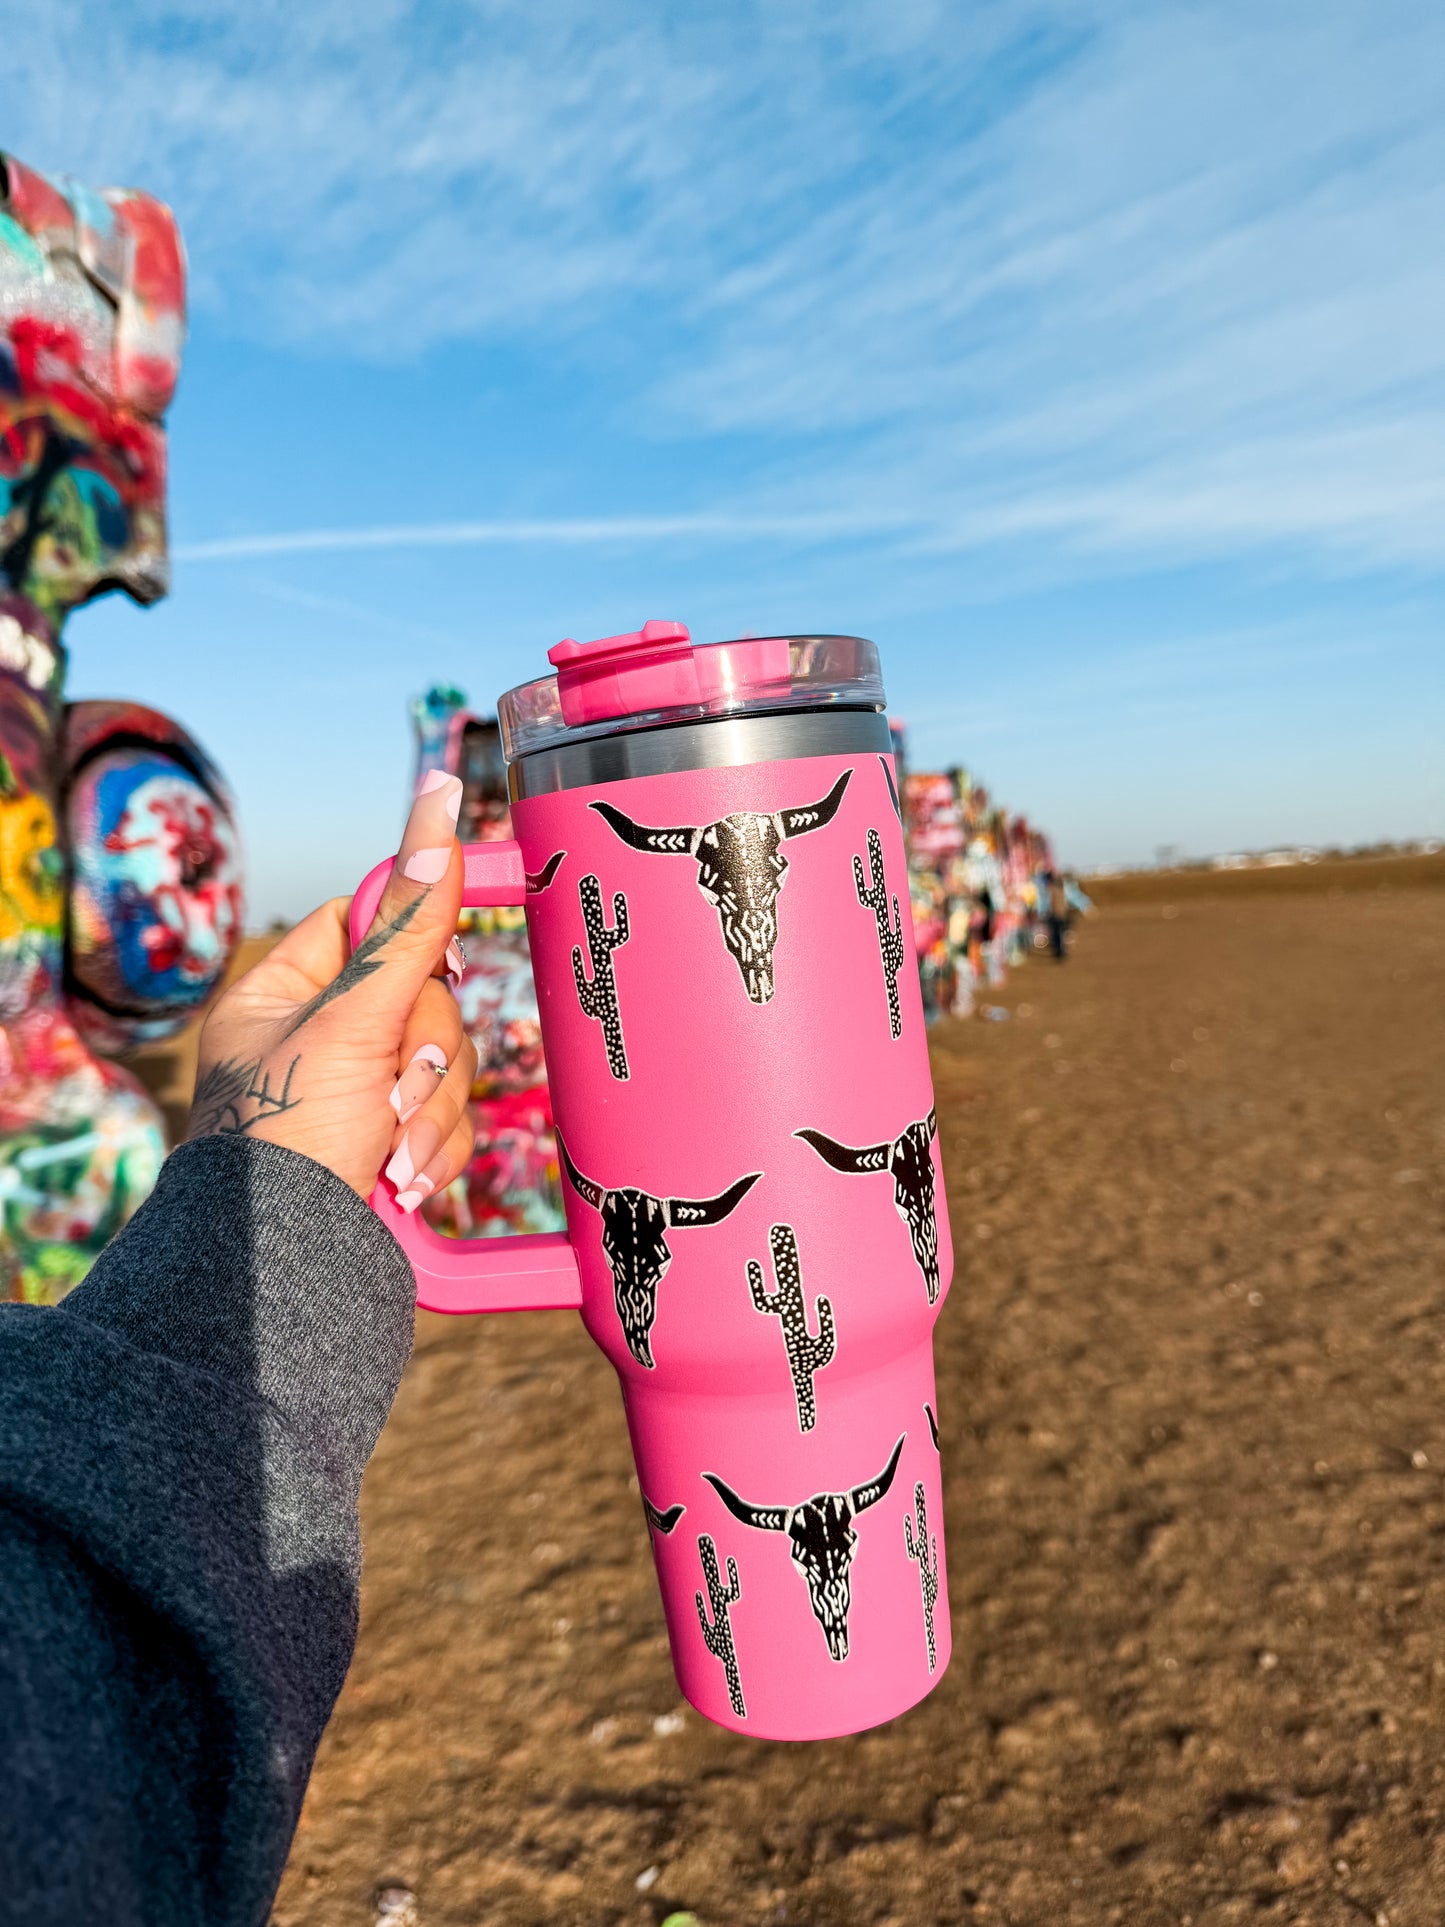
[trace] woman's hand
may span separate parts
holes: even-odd
[[[463,788],[457,778],[433,771],[422,782],[406,826],[396,864],[367,935],[352,953],[348,938],[349,900],[336,899],[309,915],[221,997],[203,1025],[190,1137],[236,1132],[287,1146],[326,1165],[362,1196],[369,1196],[384,1161],[403,1208],[411,1210],[463,1170],[471,1155],[474,1133],[466,1106],[478,1058],[462,1028],[459,1008],[440,972],[459,982],[463,961],[455,938],[464,866],[454,832]]]

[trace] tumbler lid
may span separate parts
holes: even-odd
[[[567,638],[548,652],[556,673],[510,690],[500,698],[499,715],[504,751],[509,763],[540,749],[609,734],[740,715],[838,706],[882,711],[885,701],[876,646],[865,638],[839,635],[754,637],[695,645],[684,623],[651,619],[639,631],[583,643]]]

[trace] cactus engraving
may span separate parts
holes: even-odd
[[[789,1225],[773,1225],[769,1236],[777,1291],[766,1290],[761,1264],[748,1260],[747,1273],[754,1310],[779,1318],[795,1393],[800,1431],[807,1433],[816,1424],[816,1402],[813,1375],[833,1359],[835,1347],[835,1328],[830,1300],[821,1294],[817,1299],[818,1335],[810,1333],[795,1235]]]
[[[629,1073],[611,952],[627,942],[629,934],[628,910],[624,894],[619,892],[613,896],[613,924],[610,928],[605,920],[599,881],[594,873],[580,879],[579,892],[592,971],[590,982],[585,973],[580,946],[573,946],[572,961],[578,997],[583,1013],[601,1024],[610,1070],[615,1079],[627,1080]]]
[[[914,1486],[918,1533],[915,1547],[912,1516],[905,1516],[904,1523],[908,1557],[918,1564],[926,1626],[929,1672],[936,1671],[936,1646],[934,1614],[938,1590],[938,1555],[936,1535],[931,1542],[931,1564],[926,1514],[924,1487],[921,1482]]]
[[[698,1543],[712,1614],[710,1623],[701,1592],[695,1592],[695,1602],[704,1641],[709,1651],[723,1663],[732,1710],[740,1719],[747,1716],[729,1618],[729,1607],[740,1598],[740,1585],[736,1562],[731,1556],[727,1560],[728,1586],[724,1589],[721,1582],[715,1544],[709,1535],[699,1535]]]
[[[902,1028],[901,1009],[897,979],[905,957],[898,895],[892,896],[892,922],[889,917],[881,838],[876,829],[870,828],[867,837],[872,885],[865,884],[862,860],[856,853],[853,859],[854,880],[860,906],[872,910],[875,919],[888,997],[891,1036],[896,1040],[900,1037]]]

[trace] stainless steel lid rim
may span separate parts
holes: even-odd
[[[736,715],[594,736],[536,751],[509,765],[508,779],[512,802],[548,793],[682,771],[743,766],[820,756],[890,754],[892,741],[885,711],[873,706],[847,706],[836,702],[814,708]]]

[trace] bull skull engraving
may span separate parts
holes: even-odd
[[[755,1529],[784,1532],[789,1536],[791,1557],[807,1583],[813,1613],[823,1630],[831,1660],[843,1662],[849,1651],[848,1620],[851,1590],[851,1567],[859,1539],[852,1521],[884,1497],[892,1484],[907,1434],[899,1438],[883,1471],[875,1478],[845,1492],[822,1492],[791,1506],[760,1506],[744,1500],[719,1477],[707,1471],[703,1474],[733,1515]]]
[[[757,1171],[742,1177],[717,1197],[703,1199],[657,1198],[636,1187],[606,1188],[578,1172],[559,1133],[557,1140],[560,1159],[575,1192],[601,1214],[603,1249],[613,1276],[615,1305],[628,1347],[635,1360],[649,1370],[656,1368],[651,1349],[651,1334],[657,1313],[658,1288],[673,1259],[666,1235],[672,1229],[714,1225],[726,1218],[763,1174]]]
[[[540,872],[525,872],[525,887],[528,894],[539,894],[549,888],[560,866],[567,854],[565,850],[558,850],[546,861]]]
[[[888,1171],[893,1176],[895,1208],[908,1229],[913,1255],[924,1278],[930,1304],[936,1303],[940,1286],[935,1174],[930,1147],[937,1131],[935,1110],[931,1109],[925,1118],[909,1124],[899,1137],[889,1142],[858,1148],[847,1146],[811,1128],[793,1133],[810,1144],[835,1169],[852,1175]]]
[[[649,1527],[664,1537],[670,1535],[685,1513],[686,1507],[681,1503],[675,1504],[664,1511],[655,1506],[645,1493],[641,1497]]]
[[[903,808],[895,782],[891,765],[887,758],[880,756],[879,761],[884,773],[891,803],[900,823],[904,821]]]
[[[816,804],[773,812],[739,811],[706,825],[653,828],[641,825],[607,802],[595,800],[591,805],[622,840],[641,852],[690,856],[698,865],[697,883],[705,899],[717,910],[725,945],[737,964],[749,1000],[760,1005],[771,1001],[775,988],[773,954],[778,934],[778,898],[789,867],[781,842],[826,826],[834,817],[853,771],[845,770],[828,794]]]

